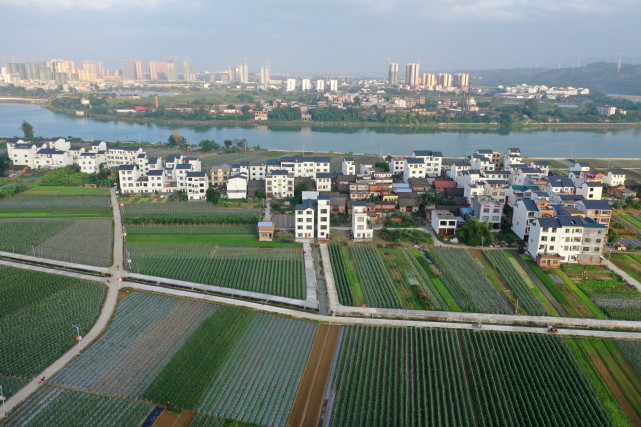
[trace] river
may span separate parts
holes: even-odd
[[[0,136],[21,136],[20,125],[23,119],[33,124],[35,135],[47,137],[60,136],[65,137],[72,136],[90,140],[97,139],[113,141],[138,141],[165,142],[175,129],[191,143],[197,143],[203,139],[212,139],[221,144],[225,139],[246,138],[250,145],[269,149],[348,152],[380,154],[407,155],[416,149],[441,151],[445,157],[471,154],[476,148],[491,148],[502,152],[508,147],[519,147],[526,156],[551,157],[641,157],[641,127],[629,127],[618,129],[561,130],[557,129],[537,130],[446,130],[430,128],[364,128],[233,126],[172,126],[134,123],[116,120],[97,120],[72,117],[32,105],[10,104],[0,104]]]

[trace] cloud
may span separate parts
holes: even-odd
[[[161,0],[0,0],[0,4],[10,5],[28,8],[32,8],[43,9],[48,11],[57,10],[63,10],[67,11],[72,10],[105,11],[130,11],[136,9],[152,10],[173,4],[180,4],[182,8],[185,4],[196,3],[200,3],[196,1]]]

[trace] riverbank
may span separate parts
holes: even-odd
[[[506,127],[496,123],[451,123],[393,124],[373,122],[322,122],[298,121],[240,120],[209,120],[205,121],[185,120],[168,120],[143,117],[134,117],[127,115],[115,115],[96,114],[83,117],[96,120],[120,121],[143,124],[155,124],[165,126],[206,126],[210,127],[225,126],[245,126],[249,127],[262,126],[269,128],[330,128],[375,129],[379,128],[417,130],[425,129],[461,131],[466,130],[484,130],[499,131],[503,129],[512,130],[600,130],[635,128],[641,127],[641,122],[635,123],[582,123],[578,122],[568,123],[517,123]],[[41,106],[55,113],[64,114],[71,117],[75,117],[75,113],[51,107],[49,104]]]
[[[46,104],[50,101],[45,98],[24,98],[20,97],[0,96],[0,104],[33,104],[42,106],[46,109]]]

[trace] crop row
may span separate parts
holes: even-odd
[[[0,267],[0,343],[0,374],[27,377],[35,376],[75,344],[76,331],[71,325],[81,324],[81,334],[86,333],[92,326],[99,314],[106,292],[105,288],[98,284],[67,277],[32,271],[19,270],[6,267]]]
[[[220,368],[216,377],[202,397],[197,408],[200,412],[262,425],[284,425],[295,398],[296,392],[308,358],[317,328],[316,324],[259,313],[257,313],[244,333],[236,342],[224,363]]]
[[[408,328],[377,328],[357,326],[347,326],[341,346],[333,389],[330,394],[334,411],[331,419],[332,425],[341,426],[419,426],[424,425],[457,426],[474,426],[472,406],[459,346],[455,332],[449,330]]]
[[[577,285],[580,290],[584,293],[610,318],[628,320],[641,320],[641,293],[631,286],[619,280],[581,280]]]
[[[540,316],[544,316],[548,314],[540,301],[536,296],[531,288],[536,285],[525,279],[514,264],[514,260],[503,251],[484,251],[485,256],[489,260],[491,265],[498,271],[508,287],[513,291],[519,303],[526,311],[529,315]]]
[[[420,253],[414,250],[404,250],[403,252],[406,259],[411,266],[416,275],[416,277],[420,284],[432,303],[434,309],[439,310],[447,310],[448,308],[447,304],[432,281],[424,267],[420,262],[425,260]]]
[[[0,375],[0,380],[5,398],[9,399],[11,397],[20,389],[28,383],[29,379],[18,377],[4,375]]]
[[[641,341],[617,341],[616,344],[640,376],[641,376]]]
[[[349,249],[356,269],[357,271],[360,285],[366,304],[371,307],[388,308],[403,308],[402,304],[397,294],[393,283],[375,247],[369,246],[354,246]]]
[[[300,299],[304,299],[306,287],[302,251],[298,249],[231,249],[203,244],[156,244],[128,243],[127,248],[132,262],[131,271],[139,273],[217,286]]]
[[[110,207],[110,197],[92,196],[61,196],[39,195],[19,194],[17,195],[0,200],[0,209],[28,209],[59,208],[64,207],[71,208],[94,207]]]
[[[473,312],[486,312],[504,314],[512,313],[506,302],[499,294],[487,277],[485,273],[466,250],[447,248],[435,248],[430,251],[430,255],[434,260],[441,271],[441,278],[450,293],[457,303],[464,311]]]
[[[350,278],[348,274],[348,268],[346,265],[342,247],[331,243],[328,247],[333,274],[340,305],[350,306],[354,306],[354,300],[351,289],[350,282]]]
[[[166,202],[164,203],[124,203],[123,209],[125,216],[178,216],[183,215],[187,216],[194,215],[198,216],[205,215],[233,215],[256,216],[260,214],[260,209],[243,209],[219,207],[207,202]]]
[[[465,358],[468,366],[473,399],[477,408],[478,420],[480,426],[549,425],[568,425],[597,426],[610,425],[611,421],[602,403],[598,398],[577,361],[566,344],[556,337],[531,334],[514,334],[490,332],[481,334],[465,330],[462,335]]]
[[[189,224],[163,225],[149,224],[147,225],[130,225],[126,227],[127,235],[134,235],[202,235],[241,235],[245,236],[249,235],[254,236],[257,232],[257,228],[256,224]]]
[[[71,390],[65,390],[55,387],[42,387],[0,424],[1,426],[94,426],[108,425],[128,427],[140,426],[147,417],[153,408],[153,404],[125,400]]]
[[[207,303],[190,301],[158,295],[135,292],[124,299],[119,305],[110,327],[102,337],[83,352],[82,356],[76,358],[51,380],[52,384],[128,398],[140,397],[157,375],[183,345],[193,331],[197,329],[206,317],[215,312],[216,306]]]
[[[0,227],[2,231],[0,238],[0,250],[82,264],[101,266],[108,266],[112,264],[113,239],[112,219],[59,219],[0,219]]]

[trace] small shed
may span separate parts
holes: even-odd
[[[258,235],[259,241],[272,241],[274,233],[274,226],[272,221],[268,222],[262,221],[264,222],[258,222]]]

